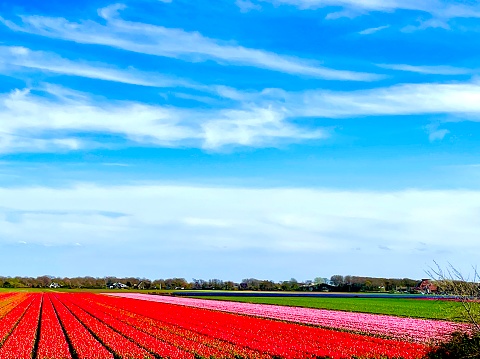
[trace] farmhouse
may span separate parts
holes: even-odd
[[[422,279],[420,283],[419,282],[415,288],[415,289],[422,293],[427,294],[436,293],[438,292],[438,288],[435,284],[430,282],[430,279]]]
[[[128,286],[122,283],[118,282],[114,283],[109,285],[109,289],[127,289],[128,287]]]

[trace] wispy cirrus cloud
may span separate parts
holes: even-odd
[[[400,8],[400,9],[417,10],[423,10],[427,9],[434,4],[439,2],[434,0],[430,1],[395,0],[370,0],[366,1],[358,0],[263,0],[261,1],[271,2],[277,4],[286,4],[296,6],[302,9],[315,9],[330,6],[339,6],[347,8],[353,8],[361,10],[374,11],[391,11]]]
[[[0,63],[5,66],[0,72],[7,73],[18,71],[18,68],[28,69],[59,74],[103,80],[135,85],[157,87],[201,87],[184,80],[162,76],[156,73],[151,73],[139,71],[133,68],[124,69],[116,68],[111,65],[96,62],[94,63],[79,60],[75,61],[64,58],[54,53],[42,51],[34,51],[24,47],[18,46],[0,46]]]
[[[376,27],[372,28],[368,28],[359,32],[358,33],[358,34],[363,35],[369,35],[380,31],[386,29],[390,27],[390,25],[386,25],[384,26]]]
[[[480,5],[468,5],[461,1],[435,0],[369,0],[365,1],[361,0],[260,0],[277,4],[286,4],[296,6],[302,9],[314,9],[332,6],[342,7],[348,9],[352,9],[361,13],[366,12],[374,11],[391,12],[397,10],[409,10],[425,12],[441,18],[454,18],[459,17],[472,18],[476,18],[480,17]]]
[[[109,134],[118,136],[134,143],[153,146],[176,147],[188,146],[216,150],[226,146],[275,146],[281,143],[292,143],[326,137],[326,132],[321,129],[304,128],[289,121],[285,113],[281,108],[239,104],[237,108],[225,108],[204,110],[167,107],[143,104],[138,102],[95,100],[86,94],[51,85],[40,89],[41,94],[35,94],[27,89],[0,95],[0,121],[2,128],[0,135],[0,151],[4,152],[21,151],[42,151],[68,149],[72,150],[109,145],[103,140],[97,143],[95,138],[97,134]],[[78,133],[88,134],[88,139],[77,137]]]
[[[188,32],[181,29],[171,28],[137,22],[126,21],[119,17],[118,11],[124,9],[124,5],[118,4],[99,10],[99,15],[106,21],[106,25],[90,20],[75,23],[62,18],[58,18],[39,16],[20,16],[23,21],[19,24],[7,19],[0,19],[7,26],[12,30],[30,33],[48,37],[73,41],[79,43],[104,45],[139,53],[181,59],[187,61],[199,61],[214,60],[221,64],[226,64],[238,66],[251,66],[295,75],[299,75],[332,80],[369,81],[377,80],[382,77],[375,74],[333,69],[320,66],[313,61],[278,54],[263,50],[249,48],[206,37],[197,32]]]
[[[400,71],[411,72],[422,74],[445,75],[460,75],[473,74],[478,72],[478,70],[449,66],[430,66],[426,65],[424,66],[420,66],[404,64],[378,64],[378,66],[382,68]]]
[[[410,32],[414,32],[418,30],[423,30],[431,28],[436,29],[441,29],[450,30],[451,28],[447,20],[443,18],[431,18],[426,20],[422,19],[417,19],[416,24],[407,25],[400,30],[403,32],[409,33]]]
[[[239,8],[241,12],[248,12],[252,10],[260,10],[261,8],[261,6],[257,4],[254,4],[252,1],[248,0],[236,0],[235,3]]]
[[[53,52],[37,51],[21,46],[0,46],[0,73],[12,76],[27,78],[33,73],[47,73],[74,76],[133,85],[152,87],[177,87],[197,90],[204,95],[184,94],[180,92],[172,93],[177,97],[208,103],[218,102],[218,98],[208,97],[212,95],[222,98],[240,101],[245,98],[245,93],[224,85],[211,85],[196,83],[191,80],[162,75],[156,72],[141,71],[131,67],[127,68],[119,68],[107,63],[84,61],[80,59],[74,60],[64,58]],[[21,76],[25,71],[27,76]]]
[[[381,87],[365,90],[343,91],[319,90],[309,90],[298,92],[290,92],[279,89],[270,89],[255,93],[243,93],[242,101],[248,101],[264,107],[272,104],[284,108],[286,115],[293,118],[302,117],[339,118],[355,118],[369,116],[395,116],[431,114],[439,114],[462,115],[461,119],[477,121],[480,113],[480,83],[473,81],[468,82],[446,83],[406,83],[385,87]]]
[[[272,89],[254,93],[237,93],[237,103],[229,107],[204,110],[157,106],[135,102],[95,100],[85,94],[54,86],[46,86],[41,94],[35,94],[26,89],[0,95],[0,110],[2,129],[0,136],[0,148],[2,152],[65,150],[74,150],[99,146],[109,146],[104,141],[96,143],[95,137],[98,133],[115,135],[137,144],[167,147],[189,147],[216,150],[232,146],[265,147],[328,138],[330,133],[320,126],[302,126],[300,119],[306,117],[329,118],[356,118],[368,116],[399,116],[419,114],[439,114],[462,115],[461,120],[478,121],[480,113],[480,85],[474,82],[453,84],[405,84],[382,88],[344,92],[318,90],[295,93]],[[434,140],[447,134],[447,130],[428,134]],[[77,137],[77,133],[90,134],[81,138]]]
[[[463,120],[477,120],[480,113],[480,84],[475,82],[467,82],[465,83],[435,83],[413,84],[401,84],[388,87],[346,92],[321,91],[309,91],[299,94],[284,94],[287,98],[287,103],[296,104],[291,106],[293,112],[297,113],[297,115],[336,118],[370,116],[394,115],[433,114],[462,114]]]

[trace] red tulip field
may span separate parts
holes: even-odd
[[[305,324],[279,319],[263,318],[257,313],[249,315],[212,309],[146,299],[158,299],[158,296],[143,295],[138,298],[132,298],[86,293],[8,293],[0,294],[0,359],[42,359],[167,358],[273,358],[421,358],[429,348],[428,342],[371,333],[364,329],[362,333],[342,328],[327,328],[311,324]]]

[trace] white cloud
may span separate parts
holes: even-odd
[[[261,8],[261,6],[257,4],[254,4],[252,1],[248,0],[236,0],[235,3],[240,9],[241,12],[248,12],[252,10],[260,10]]]
[[[409,259],[421,242],[430,249],[431,261],[442,251],[450,251],[452,260],[474,260],[479,248],[480,225],[478,221],[480,195],[479,191],[431,191],[411,190],[388,192],[362,191],[342,191],[322,189],[282,188],[260,189],[161,185],[104,187],[80,184],[72,188],[0,188],[0,244],[24,242],[56,245],[80,243],[88,246],[103,245],[123,248],[126,252],[138,243],[149,243],[154,248],[188,248],[192,249],[225,247],[235,250],[259,249],[267,253],[317,253],[327,257],[343,255],[346,261],[352,248],[360,247],[364,254],[380,254],[379,246],[386,246],[391,249],[391,256]],[[8,211],[15,211],[17,217],[14,222],[8,220]],[[121,216],[102,215],[111,212],[121,212]],[[450,244],[455,238],[455,248]]]
[[[90,62],[79,60],[75,61],[63,58],[53,52],[36,51],[20,46],[0,46],[0,72],[12,76],[17,75],[21,78],[23,74],[22,69],[29,75],[28,70],[57,74],[82,77],[142,86],[155,87],[180,87],[192,89],[227,99],[239,101],[244,100],[246,93],[237,90],[223,85],[207,85],[195,83],[189,80],[179,78],[164,76],[154,72],[139,71],[131,67],[122,69],[113,67],[112,65],[99,62]],[[219,100],[212,97],[177,92],[173,94],[177,97],[195,100],[199,102],[212,103],[219,102]]]
[[[475,70],[450,66],[416,66],[405,64],[379,64],[378,66],[383,68],[401,71],[411,72],[423,74],[448,75],[458,75],[471,74],[479,71]]]
[[[439,124],[431,124],[426,126],[425,127],[425,128],[429,136],[429,141],[433,142],[435,141],[439,141],[443,140],[446,135],[450,133],[450,131],[446,129],[439,129]]]
[[[228,110],[222,111],[222,118],[217,120],[206,122],[202,125],[205,136],[205,148],[216,148],[231,144],[238,144],[246,146],[251,146],[259,143],[268,146],[268,142],[273,138],[280,142],[283,141],[288,143],[293,138],[308,140],[309,139],[319,139],[327,137],[326,132],[322,129],[315,130],[303,129],[285,122],[285,113],[269,108],[257,108],[249,111],[241,110]]]
[[[429,135],[429,140],[433,142],[433,141],[442,140],[450,131],[445,129],[442,129],[431,132]]]
[[[428,5],[438,2],[434,1],[390,0],[365,0],[367,1],[359,0],[263,0],[279,4],[284,4],[293,5],[303,9],[315,9],[330,6],[339,6],[349,8],[355,8],[363,10],[376,11],[392,11],[398,8],[407,9],[422,10],[428,8]]]
[[[352,9],[361,12],[377,11],[388,12],[392,12],[396,10],[408,10],[419,11],[429,13],[439,18],[471,17],[473,18],[480,17],[480,7],[477,5],[467,5],[462,2],[457,2],[445,0],[260,0],[270,2],[276,4],[286,4],[296,6],[302,9],[315,9],[330,6],[339,6],[348,9]]]
[[[184,223],[189,226],[198,226],[217,227],[228,227],[232,225],[226,221],[208,218],[187,217],[187,218],[182,219],[183,223]]]
[[[480,84],[473,82],[466,83],[448,83],[402,84],[389,87],[347,92],[319,91],[309,91],[297,94],[287,94],[286,107],[290,109],[292,116],[304,116],[336,118],[389,115],[436,114],[463,114],[463,120],[476,120],[480,111]]]
[[[389,25],[385,25],[385,26],[376,27],[374,28],[370,28],[363,30],[359,32],[358,33],[358,34],[363,35],[369,35],[377,32],[388,28],[390,27]]]
[[[352,19],[359,16],[360,14],[358,10],[348,8],[340,11],[333,12],[329,13],[325,16],[325,19],[329,20],[333,20],[343,18],[348,18]]]
[[[53,53],[40,51],[33,51],[25,47],[11,46],[0,46],[0,62],[5,66],[0,71],[7,73],[18,71],[18,67],[60,74],[90,78],[144,86],[163,87],[183,86],[184,87],[197,87],[186,81],[159,75],[155,73],[146,73],[132,68],[126,69],[118,69],[106,64],[67,60]]]
[[[170,147],[196,147],[214,151],[234,146],[265,147],[322,139],[329,136],[328,131],[318,126],[302,126],[298,119],[304,117],[331,118],[356,118],[364,116],[398,116],[420,114],[453,114],[460,120],[478,121],[480,113],[480,85],[475,82],[463,83],[450,83],[404,84],[381,88],[343,92],[317,90],[301,92],[287,92],[277,89],[266,89],[257,93],[242,93],[235,90],[221,87],[211,90],[223,93],[240,102],[224,107],[203,110],[156,106],[133,102],[94,99],[85,94],[50,85],[33,93],[28,90],[18,90],[5,94],[0,94],[0,121],[2,128],[0,135],[0,152],[77,150],[110,145],[104,141],[95,143],[95,134],[112,134],[142,145]],[[441,129],[439,133],[430,134],[432,140],[439,139],[448,133]],[[79,133],[91,134],[88,139],[74,135]]]
[[[79,132],[97,132],[110,133],[122,135],[134,141],[169,144],[189,138],[194,138],[198,137],[191,128],[180,123],[180,111],[136,103],[122,102],[101,102],[97,103],[83,94],[52,86],[47,86],[44,93],[52,97],[48,98],[35,95],[28,90],[18,90],[0,96],[0,119],[3,131],[7,133],[40,139],[42,141],[46,141],[50,133],[65,131]],[[69,141],[63,140],[63,145],[69,145]]]
[[[54,152],[73,151],[89,147],[93,144],[72,137],[66,138],[61,138],[51,137],[47,139],[33,138],[27,135],[4,133],[0,132],[0,153],[9,153],[34,152]]]
[[[401,31],[406,32],[413,32],[419,30],[423,30],[431,28],[450,30],[450,26],[447,21],[441,18],[431,18],[433,19],[423,20],[417,20],[418,24],[416,25],[409,25],[401,29]]]
[[[149,105],[133,102],[94,99],[85,94],[50,85],[42,89],[41,95],[34,94],[27,89],[0,95],[0,122],[2,129],[0,133],[0,152],[43,151],[63,149],[73,150],[86,147],[109,146],[105,143],[95,143],[95,133],[118,135],[136,143],[147,145],[174,147],[182,146],[199,147],[215,150],[225,146],[275,146],[281,143],[294,143],[310,139],[324,138],[327,134],[321,130],[312,131],[308,128],[302,128],[289,122],[287,117],[281,108],[250,104],[237,109],[212,109],[208,110],[186,109]],[[69,133],[91,133],[90,142],[80,141]]]
[[[277,109],[287,118],[309,117],[328,118],[355,118],[367,116],[398,116],[422,114],[442,114],[461,115],[457,120],[478,121],[480,113],[480,83],[477,78],[467,82],[409,83],[399,84],[387,87],[379,87],[366,90],[342,91],[320,90],[309,90],[297,92],[290,92],[280,89],[265,89],[259,92],[240,92],[234,89],[217,87],[215,89],[220,95],[243,102],[253,104],[258,108],[272,108]],[[384,67],[404,71],[413,71],[418,73],[451,75],[455,74],[474,73],[475,70],[443,66],[378,65]]]
[[[169,28],[137,22],[123,21],[116,13],[125,7],[118,4],[99,10],[99,14],[106,22],[106,26],[90,20],[77,23],[72,23],[63,18],[55,18],[39,16],[21,16],[22,24],[18,25],[9,20],[0,19],[7,26],[12,30],[26,32],[48,37],[74,41],[79,43],[104,45],[138,53],[175,58],[190,61],[198,61],[213,60],[223,64],[242,66],[250,66],[297,75],[301,75],[334,80],[370,81],[381,79],[380,75],[332,69],[320,66],[313,61],[280,55],[262,50],[248,48],[218,40],[205,37],[197,32],[187,32],[181,29]]]

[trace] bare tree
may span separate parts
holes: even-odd
[[[435,262],[435,267],[426,272],[429,276],[436,279],[436,283],[440,290],[445,293],[448,294],[461,304],[463,318],[471,324],[475,333],[480,333],[480,275],[476,267],[473,267],[473,272],[472,277],[466,277],[450,263],[444,271],[438,263]]]

